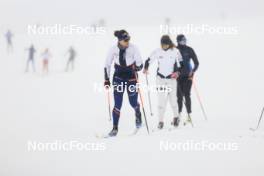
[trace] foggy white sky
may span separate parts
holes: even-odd
[[[0,176],[30,176],[79,175],[107,175],[113,172],[115,176],[124,175],[137,175],[139,170],[142,175],[172,175],[172,168],[177,167],[177,173],[181,175],[192,175],[263,176],[263,153],[264,143],[263,122],[259,133],[252,133],[248,127],[255,127],[260,111],[263,106],[263,89],[264,61],[262,54],[264,23],[263,0],[180,0],[132,0],[128,1],[114,0],[0,0],[0,78],[1,82],[0,95],[0,139],[1,145],[0,156]],[[194,48],[200,62],[199,69],[195,77],[195,84],[201,96],[209,121],[204,122],[202,112],[193,88],[192,96],[194,128],[184,127],[171,132],[148,136],[144,128],[137,137],[124,138],[126,134],[130,134],[134,127],[134,112],[125,96],[120,123],[120,139],[105,141],[110,150],[100,153],[94,151],[88,152],[63,152],[59,151],[41,152],[29,152],[26,148],[28,140],[47,142],[55,140],[78,140],[91,142],[95,139],[94,134],[109,131],[111,124],[108,120],[108,113],[106,95],[95,92],[92,85],[103,83],[104,76],[103,69],[107,52],[110,46],[117,43],[112,31],[120,28],[113,25],[123,25],[128,30],[132,37],[132,41],[140,49],[143,60],[147,59],[152,50],[160,46],[160,36],[159,25],[165,17],[171,17],[176,24],[180,22],[187,23],[210,23],[217,26],[238,26],[238,35],[211,35],[207,33],[200,35],[186,35],[188,43]],[[109,26],[106,35],[95,36],[63,35],[48,36],[36,35],[27,35],[25,28],[23,32],[19,33],[21,28],[33,23],[89,24],[99,18],[105,18]],[[165,153],[158,150],[160,140],[166,140],[173,141],[223,141],[238,142],[242,148],[236,152],[215,152],[211,151],[193,152],[175,152]],[[36,48],[36,74],[24,73],[28,54],[26,49],[32,42]],[[157,94],[151,94],[154,116],[150,117],[147,98],[147,92],[143,96],[150,129],[155,129],[158,121],[157,113]],[[67,60],[65,53],[71,44],[77,51],[77,58],[74,72],[68,74],[64,71]],[[41,72],[42,60],[40,56],[43,50],[48,47],[51,51],[50,72],[48,76],[44,76]],[[14,53],[6,53],[6,41],[3,34],[9,27],[14,33]],[[156,67],[152,65],[150,72],[149,80],[151,85],[155,84]],[[169,126],[172,115],[169,106],[165,124]],[[139,73],[140,82],[146,85],[143,75]],[[172,38],[176,42],[176,35]],[[153,23],[157,24],[149,27]]]
[[[79,0],[6,0],[0,0],[0,18],[1,24],[9,25],[40,22],[41,23],[86,23],[98,18],[105,18],[111,22],[116,24],[121,23],[140,23],[144,20],[148,20],[148,22],[161,18],[161,19],[168,16],[172,18],[183,18],[197,20],[213,19],[222,17],[227,18],[261,18],[264,16],[263,9],[263,1],[259,0],[220,0],[216,1],[206,0],[195,1],[185,0],[186,1],[170,0],[155,1],[153,0],[110,0],[95,0],[93,1]]]

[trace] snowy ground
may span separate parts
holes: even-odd
[[[105,94],[93,92],[93,84],[103,82],[103,68],[104,58],[108,48],[116,41],[112,36],[113,28],[109,28],[106,35],[94,37],[56,37],[51,38],[45,37],[33,37],[28,40],[28,35],[18,34],[14,43],[14,53],[7,54],[5,50],[5,44],[2,40],[0,51],[1,55],[0,60],[0,143],[0,172],[0,176],[67,175],[83,176],[88,175],[212,175],[262,176],[264,172],[263,162],[264,138],[263,123],[258,132],[253,132],[248,129],[255,126],[263,104],[263,58],[259,52],[261,49],[259,36],[263,31],[263,26],[259,26],[258,21],[238,21],[225,23],[238,25],[239,34],[235,36],[213,36],[209,35],[195,36],[187,36],[190,44],[196,51],[200,59],[201,65],[196,78],[196,82],[208,115],[209,121],[204,121],[197,99],[193,91],[193,120],[196,128],[182,127],[171,132],[165,131],[148,135],[144,128],[135,136],[127,136],[133,131],[134,123],[134,116],[126,97],[124,103],[120,125],[120,136],[114,139],[97,139],[94,134],[108,132],[112,126],[108,119],[107,104]],[[35,151],[28,151],[28,141],[47,142],[52,142],[57,140],[66,142],[72,140],[100,144],[105,147],[105,151]],[[145,60],[152,50],[159,46],[159,27],[146,27],[127,27],[132,36],[132,42],[138,45]],[[196,142],[208,141],[214,143],[234,143],[238,146],[236,151],[194,151],[173,150],[165,151],[161,150],[160,143],[167,141],[172,144],[191,141]],[[24,50],[31,42],[35,43],[37,48],[37,73],[23,73],[27,56]],[[71,43],[76,47],[78,55],[75,72],[65,74],[64,69],[66,61],[64,54]],[[40,71],[40,52],[46,47],[50,47],[53,57],[51,61],[51,69],[49,76],[43,76]],[[150,117],[147,102],[145,102],[150,128],[155,128],[157,124],[157,116]],[[155,82],[155,65],[150,75],[151,83]],[[151,94],[154,110],[156,110],[156,94]],[[171,113],[169,107],[165,124],[169,125]],[[145,85],[144,77],[140,76],[140,81]],[[146,100],[147,94],[143,94]]]

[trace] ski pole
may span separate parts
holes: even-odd
[[[152,105],[151,103],[150,92],[148,88],[148,97],[150,112],[151,116],[153,116]],[[149,85],[148,78],[147,74],[145,74],[147,86],[149,89]]]
[[[193,84],[195,91],[195,93],[199,102],[201,108],[205,119],[206,121],[208,119],[203,105],[199,94],[198,91],[198,90],[195,84],[195,82],[193,79]]]
[[[261,121],[262,119],[262,118],[264,111],[264,106],[263,108],[261,114],[259,118],[258,123],[256,128],[250,128],[250,130],[254,131],[258,129]]]
[[[107,93],[107,97],[108,105],[109,117],[109,121],[113,120],[112,119],[111,114],[111,106],[110,95],[110,91],[108,88]]]
[[[147,121],[147,119],[146,115],[143,101],[143,97],[140,90],[140,87],[138,87],[138,92],[140,97],[142,108],[145,121],[146,127],[146,128],[149,135],[149,129]],[[135,71],[135,74],[136,82],[139,83],[137,74]]]

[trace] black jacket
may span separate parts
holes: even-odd
[[[180,63],[181,67],[180,70],[181,76],[188,76],[191,71],[195,72],[198,69],[199,63],[198,59],[194,51],[191,47],[184,45],[178,45],[177,47],[179,50],[182,56],[183,61],[181,62]],[[192,59],[194,66],[194,68],[192,68],[191,61]]]

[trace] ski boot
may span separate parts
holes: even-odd
[[[136,122],[136,128],[140,128],[142,125],[142,123],[141,112],[137,112],[139,113],[136,113],[136,119],[135,124]]]
[[[178,127],[180,122],[180,118],[178,117],[174,117],[172,123],[171,123],[174,127]]]
[[[184,121],[183,125],[186,126],[187,124],[191,124],[193,126],[190,114],[188,114],[188,115],[184,120]]]
[[[161,129],[159,130],[163,129],[164,126],[164,122],[159,122],[158,127],[158,129]]]
[[[108,136],[113,137],[117,135],[118,131],[118,127],[116,126],[114,126],[110,133],[109,132]]]

